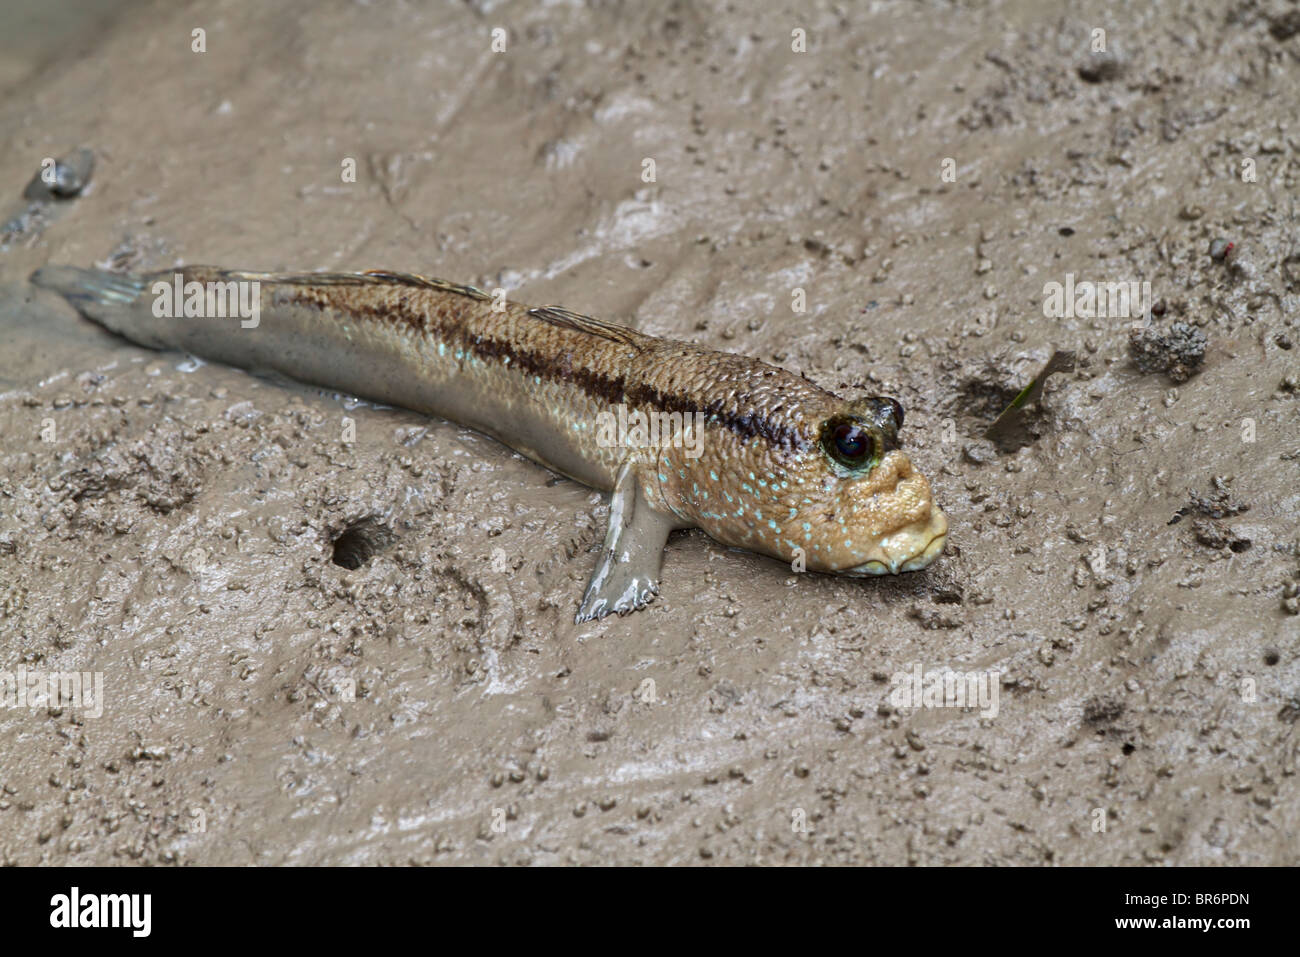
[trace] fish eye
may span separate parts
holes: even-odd
[[[825,452],[838,463],[852,469],[860,469],[874,464],[879,457],[881,444],[879,436],[853,420],[845,419],[830,419],[823,426],[822,443]]]
[[[867,453],[869,446],[868,438],[864,432],[856,427],[848,424],[841,424],[834,429],[833,436],[837,450],[842,457],[852,460],[857,460]]]

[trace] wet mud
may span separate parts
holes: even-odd
[[[92,148],[94,178],[58,217],[0,252],[0,670],[102,674],[103,708],[0,707],[0,862],[22,864],[1296,864],[1300,859],[1296,766],[1300,709],[1300,391],[1297,366],[1300,32],[1289,4],[814,4],[806,9],[683,2],[578,6],[343,4],[126,4],[79,42],[32,56],[0,49],[0,204],[17,202],[44,158]],[[845,394],[893,394],[907,407],[903,441],[951,519],[948,553],[923,573],[863,581],[811,575],[684,531],[669,540],[660,596],[647,611],[575,626],[573,617],[605,530],[604,498],[454,424],[126,344],[26,281],[48,262],[154,270],[185,262],[269,270],[387,268],[447,277],[777,363]],[[1074,283],[1150,283],[1150,314],[1048,315],[1046,288]],[[908,675],[991,675],[996,699],[959,708],[899,700]],[[1049,378],[1010,445],[984,433],[1059,348],[1076,352],[1075,369]]]

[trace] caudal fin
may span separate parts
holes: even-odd
[[[158,331],[149,320],[151,316],[144,295],[148,281],[146,277],[68,266],[45,266],[31,274],[30,281],[36,286],[59,293],[85,316],[113,331],[143,345],[160,347]]]
[[[33,284],[59,293],[79,307],[83,304],[133,304],[145,289],[144,277],[114,273],[96,269],[87,269],[69,266],[46,266],[34,272],[30,278]]]

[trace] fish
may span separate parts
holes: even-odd
[[[50,265],[31,274],[34,286],[59,293],[84,316],[141,347],[184,352],[258,373],[274,374],[454,422],[489,436],[549,470],[609,494],[608,524],[601,548],[574,620],[579,623],[642,609],[658,595],[664,549],[673,530],[699,527],[716,542],[776,558],[797,570],[861,577],[920,571],[944,551],[949,524],[927,481],[900,445],[905,409],[892,396],[842,398],[801,376],[757,359],[656,336],[556,306],[528,307],[470,285],[383,269],[351,273],[265,273],[196,265],[143,275]]]

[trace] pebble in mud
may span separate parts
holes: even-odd
[[[1172,325],[1168,333],[1163,335],[1148,327],[1131,330],[1129,338],[1129,352],[1134,362],[1143,373],[1165,372],[1173,382],[1184,382],[1198,370],[1203,361],[1208,341],[1204,333],[1187,323],[1177,322]]]
[[[1094,54],[1089,57],[1078,65],[1077,72],[1080,78],[1089,83],[1097,84],[1114,80],[1122,76],[1125,70],[1125,64],[1122,58],[1115,52],[1108,51]]]
[[[87,149],[78,149],[57,160],[46,159],[26,186],[18,203],[8,214],[0,215],[0,244],[6,244],[20,237],[31,239],[40,234],[50,223],[65,201],[77,197],[88,183],[94,167],[94,153]]]
[[[1231,497],[1230,478],[1216,476],[1211,479],[1211,492],[1204,494],[1189,490],[1189,505],[1185,511],[1192,511],[1212,519],[1221,519],[1249,511],[1251,506],[1247,503],[1235,500]]]
[[[1193,531],[1198,543],[1208,548],[1219,550],[1227,548],[1236,553],[1244,552],[1251,547],[1251,540],[1243,536],[1221,523],[1208,518],[1198,518],[1193,525]]]
[[[1300,32],[1300,10],[1291,10],[1270,18],[1269,32],[1272,37],[1279,42],[1285,42]]]
[[[47,185],[50,193],[61,198],[67,198],[75,196],[81,192],[85,185],[85,179],[79,170],[69,164],[58,162],[53,168],[53,174],[49,177]]]
[[[62,199],[74,197],[80,193],[88,183],[94,168],[94,153],[87,149],[78,149],[51,163],[47,159],[24,191],[25,198],[33,200],[41,200],[51,196]]]

